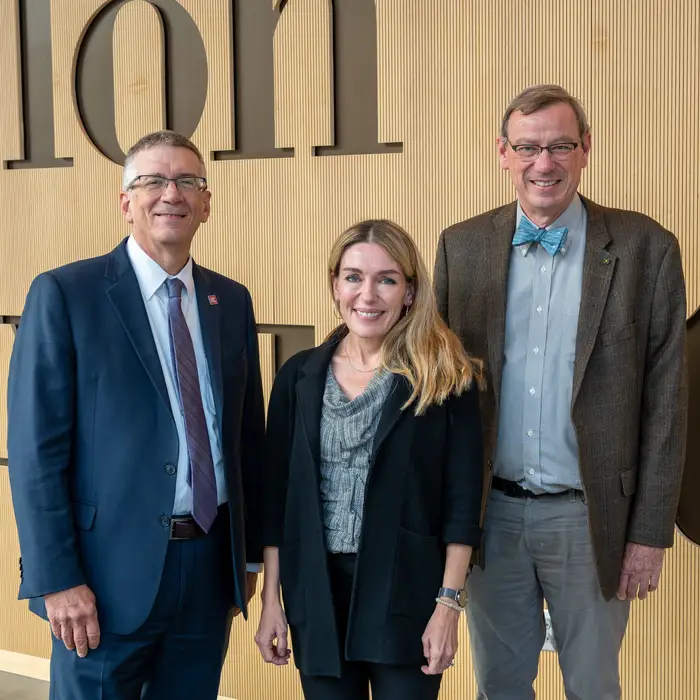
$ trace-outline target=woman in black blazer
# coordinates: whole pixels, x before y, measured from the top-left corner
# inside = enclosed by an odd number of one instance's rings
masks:
[[[367,700],[371,686],[373,700],[436,700],[443,671],[452,664],[456,650],[459,614],[465,603],[464,586],[473,547],[479,545],[482,480],[482,441],[476,384],[481,382],[481,363],[469,357],[438,315],[426,269],[410,236],[389,221],[371,220],[350,228],[336,242],[329,261],[329,283],[342,323],[320,347],[298,353],[282,367],[275,379],[268,409],[266,475],[264,483],[264,564],[263,611],[256,641],[265,660],[280,666],[288,661],[287,623],[291,627],[294,655],[306,700]]]

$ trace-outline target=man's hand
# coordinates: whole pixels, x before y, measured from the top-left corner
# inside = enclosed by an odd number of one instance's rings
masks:
[[[98,621],[94,594],[87,585],[81,585],[76,587],[43,596],[52,630],[55,637],[62,640],[68,650],[76,650],[79,657],[84,658],[88,653],[88,649],[95,649],[99,646],[100,638],[100,630]]]
[[[246,588],[247,602],[248,604],[256,592],[258,572],[246,572]],[[233,612],[233,616],[235,617],[241,613],[241,609],[237,607],[234,607]]]
[[[642,600],[646,598],[648,593],[657,590],[665,552],[664,548],[654,547],[628,542],[625,548],[620,581],[617,593],[618,600],[632,600],[638,597]]]

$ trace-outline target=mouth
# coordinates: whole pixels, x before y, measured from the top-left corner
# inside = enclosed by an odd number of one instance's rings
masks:
[[[536,187],[542,189],[546,189],[551,188],[560,183],[562,181],[559,179],[543,179],[539,180],[530,180],[530,183]]]
[[[181,220],[187,217],[185,214],[169,213],[156,213],[155,216],[159,218],[163,218],[163,219],[172,221],[177,220]]]
[[[355,313],[359,316],[364,319],[375,319],[379,317],[383,312],[379,311],[366,310],[354,309]]]

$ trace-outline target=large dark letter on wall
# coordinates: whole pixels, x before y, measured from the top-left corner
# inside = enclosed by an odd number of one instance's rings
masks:
[[[76,65],[75,86],[77,106],[86,133],[99,151],[115,163],[122,164],[125,157],[116,136],[113,70],[112,36],[116,17],[120,9],[128,0],[114,0],[103,7],[93,18],[78,49]],[[166,110],[166,126],[189,137],[193,134],[202,115],[206,99],[208,75],[206,54],[202,38],[193,19],[176,0],[147,0],[159,11],[164,27]]]
[[[236,150],[212,152],[214,160],[252,159],[290,157],[294,155],[294,149],[275,149],[274,98],[274,34],[281,14],[287,2],[281,2],[278,9],[272,9],[270,0],[232,0],[232,25],[231,29],[232,61],[231,74],[233,83],[231,88],[235,126],[234,137]]]
[[[375,0],[333,0],[333,24],[335,145],[330,147],[316,147],[316,155],[340,155],[389,153],[402,151],[402,143],[383,144],[377,141],[378,121],[378,67],[376,5]]]
[[[17,0],[19,4],[20,58],[24,151],[24,160],[8,161],[4,164],[8,169],[72,167],[72,158],[55,158],[53,92],[50,0]]]
[[[400,152],[403,144],[382,144],[377,141],[378,117],[377,72],[377,32],[375,0],[333,0],[334,87],[335,146],[316,147],[315,155],[349,155]],[[295,150],[275,148],[274,97],[274,35],[281,13],[295,0],[282,0],[276,9],[271,9],[269,0],[232,0],[233,85],[232,90],[235,119],[235,150],[213,152],[212,157],[216,160],[291,157]]]

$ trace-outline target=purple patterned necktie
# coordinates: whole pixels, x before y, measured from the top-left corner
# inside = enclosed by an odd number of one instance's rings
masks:
[[[179,388],[180,403],[184,418],[189,464],[187,484],[191,486],[193,499],[192,512],[193,518],[204,532],[208,532],[217,514],[218,501],[215,475],[208,433],[202,401],[195,354],[191,336],[181,306],[181,294],[186,285],[178,278],[171,278],[166,281],[168,294],[168,310],[171,350]]]

